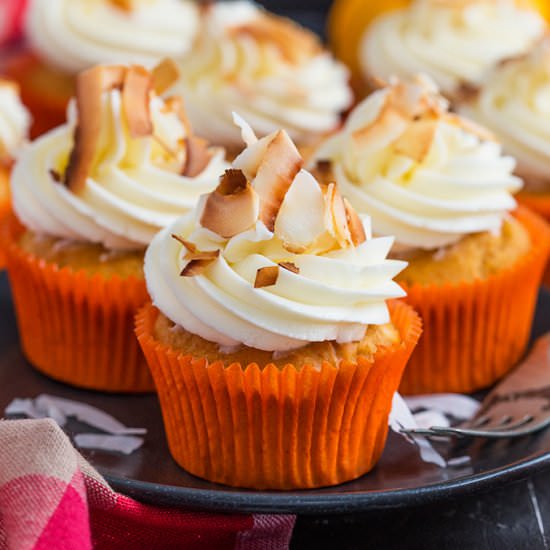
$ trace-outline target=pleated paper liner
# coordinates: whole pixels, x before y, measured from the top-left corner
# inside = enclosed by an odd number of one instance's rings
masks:
[[[272,364],[265,366],[232,364],[226,367],[221,361],[208,365],[205,359],[182,354],[154,338],[154,328],[159,310],[148,304],[137,315],[136,332],[155,380],[171,454],[181,467],[198,477],[232,486],[260,489],[286,489],[311,488],[338,484],[358,477],[370,470],[380,457],[387,437],[388,419],[393,395],[398,386],[405,365],[421,333],[421,321],[413,309],[398,301],[391,306],[392,320],[402,336],[401,344],[388,349],[379,349],[373,362],[361,356],[356,363],[343,361],[338,367],[325,362],[319,370],[307,365],[300,370],[290,364],[279,370]]]
[[[11,207],[10,206],[9,181],[10,169],[6,166],[4,166],[0,161],[0,226],[5,223],[10,214]],[[6,261],[4,247],[0,239],[0,270],[4,268]]]
[[[25,356],[36,369],[57,380],[83,388],[114,392],[146,392],[154,390],[154,384],[134,333],[134,315],[147,299],[145,282],[133,277],[123,279],[116,276],[108,279],[98,274],[92,276],[82,271],[74,271],[66,267],[61,269],[22,250],[17,244],[17,239],[23,230],[13,216],[3,229],[9,240],[6,246],[8,271],[22,348]]]
[[[517,197],[519,203],[523,204],[550,222],[550,193],[545,194],[522,192]],[[548,263],[543,278],[543,283],[550,288],[550,263]]]
[[[21,92],[21,97],[25,105],[32,114],[33,120],[30,137],[35,138],[47,131],[64,123],[66,119],[66,110],[68,102],[74,93],[75,79],[70,75],[65,74],[47,66],[33,54],[29,52],[19,52],[5,62],[4,73],[19,84]]]
[[[522,356],[528,342],[540,284],[550,247],[550,228],[544,220],[524,207],[520,207],[514,214],[529,232],[532,242],[532,249],[512,267],[484,280],[478,280],[472,283],[420,286],[403,286],[407,292],[406,301],[418,311],[423,320],[424,329],[422,337],[410,360],[398,391],[404,394],[451,392],[463,393],[475,391],[489,386],[508,372]]]

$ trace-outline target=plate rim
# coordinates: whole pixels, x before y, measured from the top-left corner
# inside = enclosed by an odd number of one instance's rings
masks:
[[[187,506],[212,512],[254,513],[263,514],[338,515],[390,508],[404,508],[432,503],[447,499],[451,499],[493,489],[511,483],[525,479],[546,469],[550,469],[550,449],[546,452],[538,453],[502,467],[446,481],[411,488],[341,494],[330,493],[310,494],[312,490],[284,492],[278,491],[273,492],[236,489],[206,489],[157,484],[152,482],[140,481],[100,472],[112,488],[143,503],[167,506]]]

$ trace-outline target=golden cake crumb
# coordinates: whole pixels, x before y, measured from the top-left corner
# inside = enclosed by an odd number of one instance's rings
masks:
[[[111,251],[98,244],[84,243],[55,238],[37,234],[28,230],[19,238],[19,244],[22,249],[31,254],[48,262],[57,264],[60,268],[69,267],[75,271],[84,270],[90,275],[101,274],[107,278],[117,275],[122,278],[126,278],[132,276],[143,279],[143,265],[144,251]]]
[[[529,234],[525,228],[514,218],[509,218],[504,221],[500,234],[496,235],[489,232],[478,233],[467,236],[457,243],[446,248],[435,251],[423,251],[417,252],[411,257],[406,258],[409,263],[408,267],[396,277],[398,283],[429,285],[433,284],[438,285],[449,283],[471,282],[478,279],[485,279],[498,272],[509,268],[519,259],[527,253],[531,245]]]
[[[239,363],[244,366],[254,362],[261,366],[272,363],[278,368],[282,368],[287,364],[292,364],[299,369],[308,364],[319,368],[324,361],[337,365],[342,360],[356,361],[360,354],[371,360],[379,347],[392,347],[398,344],[401,340],[399,333],[393,324],[375,325],[369,326],[365,336],[361,342],[345,344],[339,344],[333,341],[311,343],[297,350],[279,355],[275,353],[248,347],[244,345],[237,350],[229,353],[223,353],[218,344],[210,342],[177,326],[160,312],[155,324],[154,334],[156,339],[176,350],[199,358],[204,357],[211,363],[222,360],[227,367],[233,363]]]

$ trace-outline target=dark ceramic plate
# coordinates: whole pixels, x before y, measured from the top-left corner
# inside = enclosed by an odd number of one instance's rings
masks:
[[[2,272],[0,279],[0,411],[15,397],[33,397],[43,392],[87,402],[112,414],[128,426],[145,427],[148,431],[145,444],[140,450],[129,456],[100,452],[84,452],[85,456],[107,479],[114,488],[141,501],[159,504],[174,505],[222,511],[295,513],[308,514],[334,514],[361,511],[377,508],[410,506],[487,489],[528,476],[550,465],[550,430],[527,438],[489,443],[477,441],[461,448],[441,449],[450,456],[470,455],[471,463],[458,469],[443,469],[424,463],[418,459],[414,447],[395,434],[390,434],[386,451],[376,468],[367,475],[353,482],[330,488],[306,491],[282,492],[265,492],[234,489],[206,482],[188,474],[177,466],[168,452],[158,403],[155,396],[132,396],[108,395],[74,389],[52,381],[34,371],[24,359],[18,347],[17,332],[6,275]],[[539,301],[533,337],[550,330],[550,293],[542,292]],[[69,431],[78,427],[69,425]]]

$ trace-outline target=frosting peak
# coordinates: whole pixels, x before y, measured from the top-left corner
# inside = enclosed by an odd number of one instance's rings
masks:
[[[108,248],[140,249],[147,245],[158,230],[194,206],[200,195],[215,186],[217,176],[225,167],[222,151],[208,148],[205,141],[194,136],[185,116],[181,101],[174,99],[163,100],[158,95],[175,75],[167,62],[150,72],[139,66],[98,66],[81,73],[77,80],[77,98],[70,106],[68,123],[47,134],[26,148],[14,171],[13,184],[14,209],[25,225],[38,232],[64,238],[102,243]]]
[[[480,84],[487,70],[503,59],[526,52],[544,32],[545,22],[536,11],[513,0],[415,0],[410,7],[384,14],[375,20],[366,32],[361,45],[359,55],[365,74],[387,79],[391,76],[410,77],[419,72],[430,74],[446,94],[454,94],[462,84]]]
[[[202,199],[195,212],[180,219],[156,236],[146,252],[145,271],[148,288],[154,303],[171,320],[191,332],[227,348],[242,344],[262,350],[285,351],[303,346],[313,341],[333,340],[347,342],[361,340],[368,324],[382,324],[390,321],[385,300],[404,295],[392,278],[405,267],[406,263],[385,259],[392,242],[391,238],[371,239],[368,221],[362,220],[340,195],[334,183],[326,185],[301,168],[303,162],[294,145],[283,130],[257,140],[250,129],[242,125],[249,144],[222,177],[218,188]]]
[[[330,161],[333,173],[343,192],[360,212],[368,211],[372,218],[375,231],[380,234],[395,235],[398,246],[429,249],[448,245],[471,233],[499,229],[505,213],[516,205],[510,193],[521,188],[521,180],[511,175],[515,165],[513,158],[501,156],[500,147],[487,130],[448,111],[448,103],[437,94],[437,88],[426,77],[418,77],[415,81],[408,83],[397,81],[371,95],[353,111],[341,132],[324,143],[314,155],[316,160]]]
[[[240,136],[231,119],[231,111],[238,111],[249,121],[254,129],[262,134],[271,133],[280,127],[286,128],[293,139],[303,143],[334,129],[340,121],[340,114],[350,104],[352,97],[347,83],[348,71],[333,59],[311,32],[286,19],[270,14],[251,2],[238,1],[234,2],[220,2],[206,8],[202,27],[193,49],[181,65],[182,77],[176,89],[186,100],[192,125],[203,135],[214,141],[236,148],[240,147]]]

